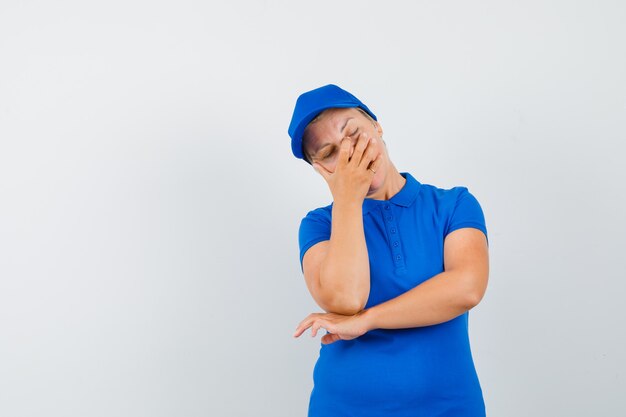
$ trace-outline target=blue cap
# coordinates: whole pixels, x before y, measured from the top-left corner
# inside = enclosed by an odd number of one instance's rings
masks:
[[[302,148],[302,135],[307,125],[321,112],[329,108],[340,108],[359,107],[365,111],[375,120],[377,120],[376,116],[370,111],[368,107],[352,94],[333,84],[329,84],[302,94],[298,97],[288,131],[291,141],[292,152],[297,158],[304,159]]]

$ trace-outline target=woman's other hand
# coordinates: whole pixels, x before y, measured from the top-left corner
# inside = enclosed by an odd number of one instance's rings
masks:
[[[323,336],[320,341],[324,344],[329,344],[339,340],[350,340],[358,337],[370,330],[364,314],[365,310],[363,310],[354,315],[342,315],[334,313],[313,313],[306,317],[298,326],[293,336],[298,338],[307,328],[311,327],[311,336],[315,337],[320,327],[325,329],[330,333]]]
[[[373,179],[375,172],[381,164],[382,158],[377,149],[376,139],[366,134],[361,134],[358,139],[353,151],[352,148],[352,140],[348,137],[344,137],[341,142],[339,148],[337,164],[334,172],[330,172],[320,164],[315,162],[312,164],[315,170],[322,175],[328,184],[335,202],[344,203],[358,202],[362,204],[363,200],[367,195]]]

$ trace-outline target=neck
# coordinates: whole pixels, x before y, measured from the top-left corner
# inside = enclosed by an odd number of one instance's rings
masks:
[[[389,168],[386,173],[384,182],[379,189],[376,190],[372,193],[367,195],[366,198],[380,200],[388,200],[400,191],[406,183],[406,179],[402,176],[393,164],[390,164]]]

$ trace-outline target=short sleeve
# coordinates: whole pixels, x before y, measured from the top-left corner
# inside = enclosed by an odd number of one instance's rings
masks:
[[[480,204],[473,194],[468,191],[467,187],[459,187],[452,188],[456,195],[454,204],[444,232],[444,238],[450,233],[455,230],[466,227],[471,227],[479,229],[484,233],[488,243],[488,235],[483,211]]]
[[[299,229],[300,264],[303,273],[303,258],[305,253],[310,247],[319,242],[330,239],[332,222],[330,214],[325,210],[321,209],[317,209],[309,212],[301,221]]]

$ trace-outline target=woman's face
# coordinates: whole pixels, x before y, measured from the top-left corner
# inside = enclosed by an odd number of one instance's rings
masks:
[[[317,162],[329,171],[334,172],[336,167],[339,147],[343,137],[349,137],[352,143],[350,154],[351,156],[359,137],[364,135],[372,138],[377,138],[376,147],[383,158],[387,159],[386,147],[382,139],[382,128],[379,123],[369,118],[355,108],[332,108],[324,111],[319,120],[307,126],[303,136],[303,151],[308,155],[311,162]],[[386,170],[386,161],[383,160],[382,165],[378,168],[377,173]]]

